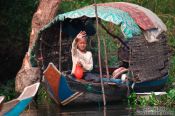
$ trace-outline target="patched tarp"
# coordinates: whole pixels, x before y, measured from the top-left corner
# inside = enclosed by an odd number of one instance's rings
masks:
[[[118,2],[114,2],[110,3],[102,3],[97,5],[100,6],[106,6],[110,7],[117,8],[126,12],[129,13],[129,14],[135,21],[143,30],[147,30],[151,29],[156,28],[156,27],[152,21],[142,10],[138,9],[135,7],[131,5],[130,4],[132,3]]]
[[[144,35],[146,40],[149,42],[154,42],[159,40],[157,39],[159,35],[163,32],[166,32],[167,31],[167,27],[166,26],[160,18],[154,13],[150,10],[138,5],[130,3],[123,3],[128,5],[134,7],[139,10],[145,13],[151,21],[152,21],[156,28],[152,29],[151,29],[144,31],[143,32]]]
[[[116,8],[109,7],[105,6],[97,6],[97,11],[98,17],[104,20],[105,21],[111,22],[117,25],[121,26],[121,30],[126,38],[131,38],[136,35],[140,35],[141,34],[141,30],[134,20],[131,17],[128,13]],[[61,21],[63,21],[68,18],[72,19],[79,18],[84,16],[92,18],[94,18],[96,17],[95,12],[95,6],[93,5],[76,10],[72,11],[62,14],[59,15],[52,21],[41,30],[41,31],[49,27],[56,22]]]
[[[135,4],[124,2],[119,2],[118,4],[122,3],[123,4],[127,4],[129,6],[134,7],[138,10],[140,10],[140,11],[145,13],[145,14],[153,23],[155,27],[155,28],[159,28],[164,31],[167,31],[167,27],[166,26],[160,18],[154,13],[150,10],[141,6]],[[144,19],[139,19],[142,20]]]

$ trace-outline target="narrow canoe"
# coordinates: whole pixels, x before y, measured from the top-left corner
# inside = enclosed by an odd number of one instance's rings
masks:
[[[5,97],[4,96],[0,96],[0,105],[2,103]]]
[[[2,102],[4,101],[5,97],[6,96],[0,96],[0,112],[2,107]]]
[[[22,113],[24,111],[27,106],[32,100],[33,98],[36,94],[38,90],[40,84],[39,82],[34,84],[33,84],[24,88],[24,89],[20,96],[16,99],[3,103],[2,106],[0,113],[0,116],[2,115],[7,116],[19,116],[21,112]]]

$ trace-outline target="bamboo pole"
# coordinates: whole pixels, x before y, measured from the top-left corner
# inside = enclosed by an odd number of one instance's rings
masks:
[[[60,22],[60,27],[59,40],[59,69],[61,72],[61,58],[62,54],[61,53],[62,49],[61,44],[62,46],[62,22]]]
[[[99,32],[97,31],[99,31],[98,27],[99,29],[98,24],[98,19],[97,8],[96,1],[94,0],[95,8],[96,22],[96,30],[98,42],[98,58],[99,62],[100,74],[101,86],[102,90],[103,104],[105,107],[106,105],[106,101],[104,87],[102,76],[102,72],[101,59],[101,50],[100,43]]]
[[[103,37],[104,50],[105,56],[105,62],[106,70],[107,78],[109,78],[109,74],[108,63],[107,51],[106,46],[106,41]]]
[[[42,37],[40,36],[39,40],[40,38],[39,42],[40,41],[39,49],[40,55],[41,64],[39,65],[41,65],[41,69],[40,73],[41,77],[40,76],[40,81],[41,83],[43,78],[42,73],[44,69],[44,61],[42,60],[44,60],[43,56],[42,45]]]

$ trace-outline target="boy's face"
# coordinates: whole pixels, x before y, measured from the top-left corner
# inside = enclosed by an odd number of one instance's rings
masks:
[[[82,38],[83,39],[79,39],[77,45],[78,49],[83,52],[86,51],[87,44],[86,39]]]

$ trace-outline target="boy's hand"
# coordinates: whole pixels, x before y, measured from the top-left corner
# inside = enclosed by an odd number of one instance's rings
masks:
[[[77,61],[78,66],[79,65],[82,65],[80,61]]]
[[[78,60],[77,65],[83,66],[82,65],[80,61],[79,62]]]
[[[78,39],[85,38],[86,36],[86,32],[84,31],[80,31],[79,35],[78,33],[76,37]]]

